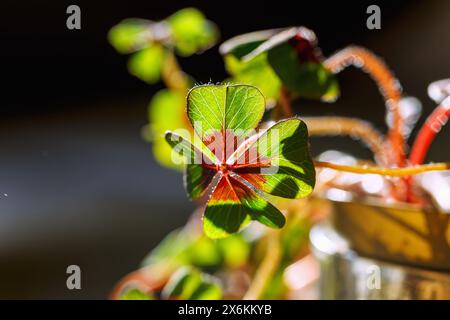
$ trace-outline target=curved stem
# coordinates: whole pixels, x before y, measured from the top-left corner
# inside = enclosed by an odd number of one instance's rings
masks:
[[[164,286],[168,280],[170,276],[170,272],[173,272],[172,268],[163,267],[157,266],[150,266],[140,269],[136,270],[128,274],[119,281],[115,286],[112,291],[110,295],[110,299],[115,300],[119,300],[124,289],[128,286],[133,286],[138,288],[148,293],[160,290]]]
[[[387,152],[383,142],[385,137],[369,123],[365,121],[357,119],[344,117],[333,117],[306,117],[301,119],[307,124],[310,136],[318,136],[333,135],[348,136],[359,139],[365,143],[370,148],[374,155],[375,159],[383,165],[387,166],[389,163],[389,152]]]
[[[428,118],[424,124],[421,128],[413,144],[412,150],[409,159],[412,164],[421,164],[423,161],[427,153],[432,142],[437,134],[446,123],[450,115],[450,97],[447,97],[440,106],[438,106]]]
[[[404,177],[426,172],[431,171],[442,171],[450,169],[450,163],[436,163],[424,165],[398,168],[384,168],[372,166],[357,166],[339,165],[334,163],[318,161],[314,161],[315,167],[324,168],[329,168],[335,170],[353,173],[364,174],[377,174],[386,176],[399,177]]]
[[[403,120],[400,111],[399,104],[402,90],[399,82],[381,58],[364,48],[355,46],[350,46],[339,51],[324,61],[324,65],[333,73],[337,73],[351,65],[361,69],[369,74],[375,81],[384,99],[389,110],[393,115],[394,122],[390,129],[388,136],[393,149],[395,152],[396,164],[399,166],[405,166],[405,143],[403,133]]]
[[[279,232],[275,231],[271,231],[268,235],[268,241],[265,255],[257,270],[253,280],[248,290],[243,298],[245,300],[255,300],[260,298],[266,288],[277,268],[281,259],[281,250],[279,240]]]

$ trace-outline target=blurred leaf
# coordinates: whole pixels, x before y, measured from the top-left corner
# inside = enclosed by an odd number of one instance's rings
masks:
[[[120,300],[153,300],[156,299],[152,296],[147,294],[140,290],[136,288],[132,288],[132,289],[127,290],[121,295]]]
[[[226,238],[215,241],[220,248],[222,252],[225,265],[232,268],[238,268],[244,266],[248,261],[250,255],[250,251],[251,247],[249,242],[240,234],[236,234]]]
[[[281,86],[281,82],[267,61],[267,54],[262,54],[249,61],[243,61],[239,60],[233,55],[229,54],[224,57],[226,67],[231,76],[230,82],[237,84],[245,84],[252,85],[260,89],[267,101],[273,104],[278,99]]]
[[[153,143],[153,152],[156,159],[159,163],[169,168],[181,170],[183,167],[182,163],[183,161],[182,156],[172,155],[172,149],[167,143],[165,139],[165,132],[168,130],[176,130],[185,128],[187,130],[192,130],[186,116],[185,107],[185,97],[181,93],[164,89],[155,94],[152,99],[149,106],[149,122],[150,124],[146,130],[145,136],[149,141]],[[172,156],[176,157],[175,162],[172,160]]]
[[[203,50],[207,49],[215,44],[218,39],[218,29],[212,22],[208,21],[200,11],[194,8],[187,8],[179,11],[170,16],[167,21],[171,29],[174,45],[180,55],[184,56],[188,56]]]
[[[293,92],[304,98],[317,99],[321,99],[325,101],[332,101],[336,100],[339,94],[339,87],[336,79],[333,74],[326,69],[321,63],[309,62],[303,62],[299,61],[297,54],[293,47],[286,43],[271,49],[268,53],[268,60],[276,73],[288,89]]]
[[[334,101],[339,96],[339,87],[334,75],[322,65],[322,56],[320,50],[317,46],[317,40],[315,34],[309,29],[302,27],[295,27],[287,29],[275,29],[252,33],[234,38],[224,43],[221,47],[221,53],[226,55],[225,60],[228,71],[235,77],[240,76],[243,82],[253,84],[261,89],[268,98],[277,98],[280,80],[292,93],[304,98],[319,99],[326,101]],[[269,75],[261,66],[261,62],[269,63],[279,81],[274,80],[275,75]],[[252,70],[249,74],[249,70],[242,67],[255,60],[255,65],[259,65],[259,73]],[[230,55],[236,59],[226,57]],[[270,79],[264,83],[265,78]],[[236,60],[242,62],[239,65]]]
[[[156,82],[160,80],[161,72],[165,57],[165,50],[160,44],[154,44],[137,52],[132,55],[129,60],[128,65],[129,72],[133,75],[146,82],[150,84],[154,84]]]
[[[221,267],[229,267],[234,268],[243,266],[248,261],[250,252],[250,244],[241,234],[237,234],[225,239],[215,241],[203,235],[197,235],[190,229],[175,230],[168,234],[148,255],[142,263],[142,267],[158,263],[166,263],[176,266],[190,265],[196,267],[209,270]]]
[[[193,300],[217,300],[222,298],[222,290],[218,280],[193,268],[187,267],[182,267],[175,272],[169,280],[165,287],[163,289],[162,294],[163,298],[168,299]]]
[[[196,237],[186,232],[182,229],[178,229],[169,233],[144,259],[141,264],[142,267],[163,262],[167,262],[182,265],[189,263],[189,261],[184,253],[188,247],[192,245],[193,242]]]
[[[283,262],[290,263],[296,259],[298,259],[302,249],[308,242],[308,236],[310,223],[307,219],[298,215],[291,215],[286,226],[281,235],[281,242],[283,253]]]
[[[125,19],[118,24],[111,28],[108,34],[108,39],[111,44],[118,52],[123,54],[130,53],[139,50],[148,45],[150,40],[149,36],[150,29],[152,22],[147,20],[141,19]]]
[[[245,56],[249,54],[267,40],[284,29],[268,29],[270,30],[265,30],[248,33],[236,36],[222,43],[219,49],[220,53],[224,56],[231,55],[240,60]]]

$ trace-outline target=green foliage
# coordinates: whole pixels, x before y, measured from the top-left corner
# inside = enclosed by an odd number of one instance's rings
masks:
[[[199,236],[190,229],[182,229],[171,232],[148,256],[143,262],[143,266],[161,263],[179,267],[187,265],[210,270],[221,268],[237,268],[242,266],[248,262],[251,244],[240,234],[236,234],[225,239],[213,240],[203,235]]]
[[[151,84],[155,83],[160,80],[161,71],[165,60],[165,49],[161,45],[157,44],[153,44],[132,55],[128,62],[128,69],[131,74],[148,83]]]
[[[326,69],[323,65],[320,51],[316,44],[317,40],[313,32],[303,27],[296,27],[288,29],[276,29],[257,32],[239,36],[225,42],[221,47],[221,52],[224,56],[227,68],[232,77],[231,82],[240,81],[260,87],[267,98],[277,98],[275,91],[279,91],[281,83],[288,88],[290,92],[303,98],[318,99],[325,101],[333,101],[338,97],[339,93],[338,83],[333,74]],[[262,74],[269,80],[264,83],[261,79]],[[270,74],[266,69],[269,65],[272,70]]]
[[[125,290],[121,295],[120,300],[154,300],[155,298],[151,295],[147,294],[140,290],[136,288],[130,288],[132,289]]]
[[[245,136],[259,124],[265,109],[264,97],[258,89],[247,85],[197,86],[189,92],[187,100],[187,113],[196,133],[203,140],[203,145],[194,145],[195,139],[191,142],[170,132],[165,133],[168,142],[177,153],[184,155],[188,168],[185,175],[185,183],[188,195],[192,198],[200,198],[210,186],[213,191],[209,199],[204,215],[203,224],[205,234],[212,238],[222,238],[239,231],[252,220],[256,220],[265,225],[274,228],[279,228],[284,225],[285,219],[281,212],[255,190],[282,197],[291,198],[300,198],[309,194],[312,190],[315,180],[315,173],[308,147],[308,134],[305,124],[298,119],[290,119],[279,122],[259,136]],[[246,163],[245,157],[250,153],[256,156],[248,166],[240,166]],[[233,154],[223,153],[231,146],[225,142],[232,141],[231,147],[235,148]],[[208,142],[212,138],[216,142],[212,149]],[[190,163],[193,158],[202,160]],[[235,147],[236,139],[241,141]],[[217,140],[223,144],[217,146]],[[191,171],[189,166],[196,166]]]
[[[146,140],[153,143],[153,152],[156,159],[159,163],[167,167],[180,170],[183,168],[181,156],[177,159],[176,153],[172,155],[171,147],[166,142],[164,137],[166,130],[176,130],[182,128],[188,128],[188,122],[185,110],[185,99],[184,95],[178,92],[164,89],[154,95],[149,105],[149,121],[150,125],[145,128],[144,136]]]
[[[231,78],[225,81],[236,84],[247,84],[252,85],[260,89],[267,101],[272,105],[274,105],[279,96],[281,85],[279,78],[268,63],[267,58],[267,54],[262,54],[248,61],[244,61],[240,60],[233,55],[229,54],[224,57],[225,64],[228,72],[231,76]]]
[[[212,22],[207,20],[203,14],[199,10],[192,8],[188,8],[179,11],[172,15],[167,20],[171,30],[171,36],[178,54],[184,56],[188,56],[207,49],[217,42],[219,34],[217,27]]]
[[[147,31],[151,28],[151,21],[146,20],[142,19],[125,19],[120,23],[112,28],[111,29],[108,34],[108,39],[112,46],[120,53],[125,54],[134,52],[147,46],[148,44],[148,37],[144,36]]]
[[[313,99],[320,99],[324,101],[332,101],[336,100],[339,94],[339,87],[336,79],[333,74],[329,71],[320,63],[305,61],[299,61],[297,54],[290,44],[284,43],[272,48],[268,53],[268,60],[272,67],[283,83],[290,91],[295,93],[302,97]]]
[[[269,38],[278,32],[279,28],[270,30],[259,31],[237,36],[225,42],[221,45],[219,50],[224,57],[225,66],[231,77],[224,82],[253,85],[261,90],[268,103],[273,105],[278,98],[281,85],[281,82],[267,61],[267,54],[262,54],[253,59],[247,60],[241,59],[249,54]]]
[[[187,109],[188,117],[196,132],[204,141],[211,134],[219,133],[223,130],[235,130],[235,134],[241,134],[247,130],[255,129],[260,122],[265,109],[265,103],[264,98],[258,89],[252,86],[238,85],[224,85],[222,86],[208,85],[194,87],[189,93],[187,99]],[[196,122],[201,123],[201,129],[194,125]]]
[[[195,300],[217,300],[222,298],[222,290],[218,280],[211,276],[203,273],[191,267],[182,267],[174,273],[162,291],[162,297],[166,299]]]
[[[166,50],[172,51],[174,48],[177,53],[183,56],[187,56],[204,51],[214,45],[218,39],[219,35],[218,30],[214,23],[206,19],[202,13],[196,9],[192,8],[186,8],[175,13],[166,19],[159,22],[155,22],[143,19],[125,19],[111,29],[108,34],[108,39],[111,44],[119,53],[126,54],[132,54],[128,65],[130,73],[150,84],[157,82],[160,78],[167,55]]]

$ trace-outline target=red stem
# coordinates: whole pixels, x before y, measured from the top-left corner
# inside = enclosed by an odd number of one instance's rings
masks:
[[[414,165],[423,163],[423,159],[424,160],[431,144],[437,134],[446,123],[450,115],[450,95],[438,106],[428,118],[420,130],[413,144],[412,150],[409,158],[410,162]]]

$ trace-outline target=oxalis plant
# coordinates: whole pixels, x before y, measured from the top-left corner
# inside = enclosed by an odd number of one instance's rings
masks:
[[[420,114],[420,105],[415,98],[404,96],[399,82],[381,59],[366,49],[359,47],[347,47],[326,58],[322,53],[314,32],[304,27],[296,27],[266,30],[241,35],[224,42],[219,49],[230,77],[216,84],[195,85],[195,80],[180,69],[176,56],[186,57],[203,52],[218,42],[218,28],[196,9],[188,7],[159,22],[139,19],[127,19],[112,28],[109,34],[110,43],[121,53],[131,54],[128,66],[130,73],[152,85],[161,79],[167,86],[153,97],[149,106],[149,125],[143,129],[143,137],[152,143],[155,157],[163,166],[184,171],[184,185],[189,198],[197,203],[198,207],[185,227],[172,232],[145,258],[140,269],[129,274],[118,283],[112,294],[115,299],[231,299],[288,298],[293,293],[292,278],[298,264],[309,264],[307,238],[309,227],[322,216],[325,205],[321,196],[330,188],[351,191],[362,198],[368,194],[366,180],[345,179],[351,172],[363,177],[380,176],[385,187],[369,194],[386,202],[429,206],[435,204],[414,174],[449,169],[447,162],[421,165],[429,146],[449,115],[448,80],[434,83],[432,96],[440,105],[425,124],[408,154],[407,139]],[[372,77],[384,98],[389,129],[385,136],[365,120],[343,117],[298,117],[302,105],[314,100],[330,103],[339,98],[339,86],[336,75],[349,66],[360,68]],[[342,153],[335,159],[323,154],[313,160],[309,151],[309,136],[349,136],[363,142],[374,154],[374,160],[358,160]]]

